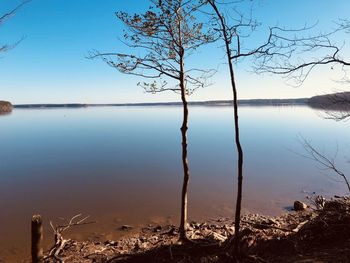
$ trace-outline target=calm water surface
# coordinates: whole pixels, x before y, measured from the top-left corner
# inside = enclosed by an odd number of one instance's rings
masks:
[[[96,224],[73,230],[68,236],[76,238],[86,238],[103,240],[117,238],[124,234],[117,229],[123,224],[135,225],[171,223],[177,224],[180,207],[180,194],[182,178],[180,141],[181,107],[108,107],[73,109],[16,109],[12,114],[0,117],[0,258],[10,262],[29,254],[30,220],[32,214],[41,213],[46,223],[50,220],[60,223],[59,217],[69,218],[78,213],[90,215],[92,220],[98,220]],[[297,139],[299,134],[312,140],[313,144],[331,155],[335,153],[337,143],[339,147],[337,162],[340,168],[349,173],[349,167],[344,156],[350,156],[349,122],[337,122],[323,119],[319,113],[307,107],[240,107],[240,118],[242,139],[245,155],[244,211],[271,214],[281,213],[297,199],[303,199],[307,193],[316,192],[323,195],[343,194],[347,191],[343,184],[335,181],[336,177],[320,173],[315,164],[295,153],[304,153]],[[189,160],[191,176],[189,194],[189,218],[195,220],[202,220],[220,216],[232,216],[235,198],[234,177],[236,157],[234,150],[232,112],[231,107],[192,107],[190,113],[189,137]],[[46,224],[45,242],[48,247],[53,238],[49,228]]]

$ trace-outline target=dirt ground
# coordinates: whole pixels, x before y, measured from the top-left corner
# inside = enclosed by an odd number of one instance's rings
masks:
[[[278,217],[268,217],[256,214],[244,215],[242,219],[240,252],[241,251],[239,262],[350,262],[350,197],[338,197],[331,200],[319,202],[303,211],[287,213]],[[178,228],[173,225],[156,226],[150,225],[146,226],[137,234],[117,241],[95,242],[88,241],[82,242],[62,239],[64,244],[57,245],[50,251],[46,253],[45,262],[123,262],[172,262],[176,263],[197,262],[201,263],[222,262],[235,262],[235,258],[232,252],[232,243],[234,236],[234,222],[228,218],[218,218],[218,219],[206,222],[191,222],[187,234],[191,241],[183,244],[178,244]],[[124,226],[124,230],[128,232],[129,226]]]

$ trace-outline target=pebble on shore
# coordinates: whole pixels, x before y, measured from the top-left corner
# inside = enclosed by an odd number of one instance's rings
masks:
[[[294,210],[297,211],[302,211],[306,209],[307,209],[307,205],[304,203],[299,201],[295,201],[294,204]]]

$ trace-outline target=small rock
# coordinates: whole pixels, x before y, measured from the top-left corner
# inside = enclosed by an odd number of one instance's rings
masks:
[[[134,250],[141,250],[147,248],[147,244],[145,243],[143,243],[139,240],[138,239],[135,243],[134,248]]]
[[[235,229],[234,226],[225,225],[225,230],[231,235],[233,235],[235,233]]]
[[[200,223],[200,228],[207,228],[208,226],[209,225],[205,222],[201,224]]]
[[[127,230],[131,230],[133,227],[129,225],[122,225],[120,229],[126,231]]]
[[[158,237],[156,236],[152,236],[149,238],[149,242],[153,243],[158,241]]]
[[[173,235],[174,236],[178,235],[178,233],[179,233],[177,228],[176,227],[172,227],[169,231],[169,235]]]
[[[277,221],[271,218],[265,218],[267,219],[263,219],[262,222],[263,224],[270,225],[276,225],[277,223],[275,222]]]
[[[193,229],[199,229],[201,225],[200,223],[195,222],[191,222],[190,225]]]
[[[218,233],[214,232],[213,232],[208,236],[211,238],[217,240],[221,242],[223,242],[228,238]]]
[[[118,242],[110,240],[108,240],[104,242],[105,245],[110,246],[117,246],[118,244]]]
[[[154,232],[160,232],[162,230],[162,226],[159,225],[154,228]]]
[[[147,240],[147,238],[143,236],[142,236],[138,239],[142,242],[146,242]]]
[[[304,203],[299,201],[295,201],[294,204],[294,210],[297,211],[302,211],[306,209],[307,207],[308,206]]]

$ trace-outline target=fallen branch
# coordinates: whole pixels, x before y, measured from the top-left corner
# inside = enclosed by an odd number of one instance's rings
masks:
[[[293,229],[292,232],[297,233],[304,225],[310,221],[311,220],[306,220],[304,221],[299,224],[298,225],[298,226]]]
[[[284,228],[272,225],[262,223],[258,223],[254,222],[244,221],[242,220],[243,223],[246,223],[252,225],[254,227],[271,228],[280,230],[286,232],[292,232],[297,233],[301,228],[304,225],[308,222],[310,221],[308,220],[306,220],[302,222],[296,227],[293,229]]]
[[[64,239],[62,235],[63,232],[67,230],[71,227],[76,226],[86,225],[89,224],[96,223],[96,221],[84,222],[91,216],[87,216],[81,219],[82,215],[83,214],[77,214],[71,218],[67,224],[63,225],[54,226],[52,222],[53,221],[50,221],[50,225],[54,233],[55,237],[55,242],[54,246],[50,249],[49,255],[45,258],[49,258],[51,257],[55,258],[59,262],[63,262],[63,261],[59,256],[60,252],[63,250],[66,245],[70,240],[71,239]]]
[[[267,224],[261,223],[253,222],[242,220],[242,223],[245,223],[251,225],[256,228],[258,227],[267,228],[272,228],[287,232],[292,232],[292,230],[291,229],[283,228]]]

